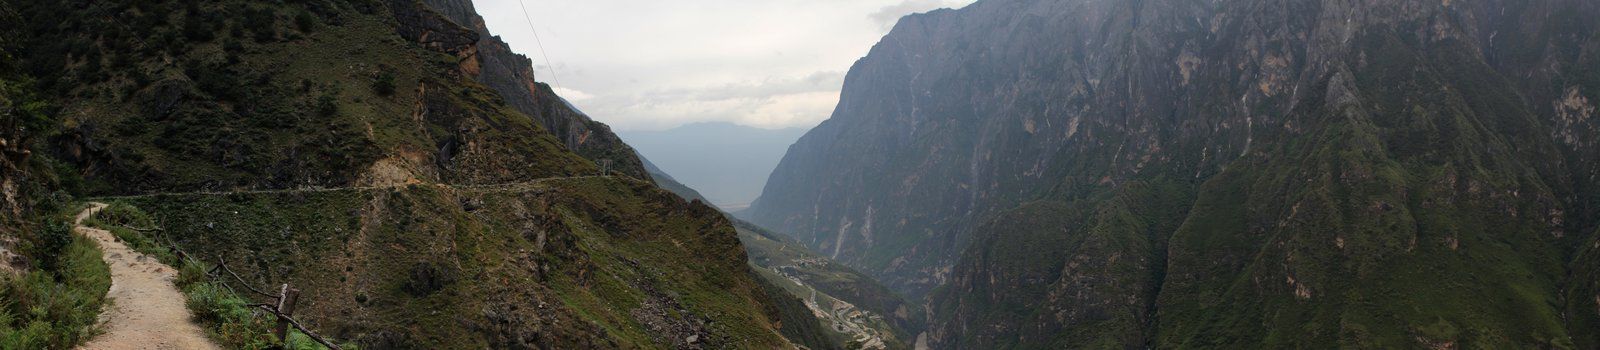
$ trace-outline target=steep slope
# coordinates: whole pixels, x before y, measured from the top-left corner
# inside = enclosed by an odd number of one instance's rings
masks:
[[[842,348],[849,349],[894,349],[909,348],[911,336],[920,330],[922,318],[919,311],[900,297],[867,276],[817,255],[804,246],[745,221],[733,218],[731,214],[723,213],[733,222],[742,245],[746,247],[749,263],[757,272],[758,278],[777,303],[785,325],[785,336],[812,349]],[[696,190],[679,183],[644,158],[646,168],[662,188],[688,201],[705,201]],[[805,339],[813,333],[833,336],[819,339]],[[804,328],[817,326],[815,331]]]
[[[133,2],[55,1],[18,4],[25,31],[25,66],[64,116],[40,150],[67,163],[40,173],[82,176],[82,182],[65,183],[65,190],[132,203],[158,220],[152,239],[175,244],[197,258],[228,265],[257,286],[287,282],[305,290],[297,317],[320,332],[370,348],[792,348],[785,336],[812,340],[824,335],[784,326],[785,316],[748,266],[732,225],[711,207],[678,199],[649,182],[632,150],[623,145],[588,142],[607,138],[604,126],[588,120],[545,89],[530,113],[508,102],[512,97],[480,82],[486,73],[479,33],[440,13],[448,10],[415,0],[261,2],[233,0],[218,2]],[[598,176],[601,168],[591,159],[608,160],[627,177]],[[547,127],[551,121],[581,123],[583,130]]]
[[[300,308],[312,323],[330,335],[378,348],[669,348],[772,347],[784,345],[767,297],[749,269],[730,225],[711,207],[683,202],[643,181],[613,178],[571,178],[512,185],[467,187],[423,185],[396,188],[216,195],[161,195],[122,199],[151,213],[166,231],[162,238],[227,264],[257,286],[288,282],[304,290]]]
[[[1594,278],[1590,248],[1596,225],[1599,123],[1594,119],[1600,26],[1582,19],[1600,14],[1600,6],[1586,1],[1224,1],[1218,2],[985,0],[965,8],[907,17],[852,69],[835,115],[800,140],[787,156],[750,212],[754,221],[782,231],[913,296],[933,289],[930,338],[936,347],[1303,347],[1329,344],[1384,348],[1457,346],[1592,348]]]
[[[787,150],[806,130],[798,128],[764,129],[720,122],[689,124],[662,131],[631,131],[620,134],[627,142],[683,183],[698,189],[717,206],[731,212],[742,210],[758,196],[768,176]]]
[[[690,187],[681,183],[671,176],[663,171],[646,158],[640,157],[646,170],[648,175],[664,189],[677,195],[686,200],[693,201],[709,202],[706,198],[697,191]]]
[[[865,275],[818,255],[798,243],[742,220],[733,219],[741,241],[747,249],[751,264],[765,279],[804,300],[805,306],[836,334],[848,349],[909,349],[913,344],[915,335],[921,331],[923,316],[920,309]]]
[[[491,34],[482,18],[468,0],[423,0],[429,7],[478,34],[477,51],[471,60],[476,60],[477,66],[473,68],[480,72],[476,77],[479,82],[498,92],[506,102],[524,114],[531,116],[572,150],[588,159],[596,161],[606,160],[612,163],[611,169],[641,179],[648,179],[644,165],[631,146],[625,143],[604,124],[594,120],[554,93],[549,85],[534,80],[532,60],[512,51],[509,45],[498,37]]]
[[[58,114],[23,71],[23,64],[15,55],[24,53],[25,23],[11,1],[0,0],[0,316],[0,348],[15,349],[71,348],[93,337],[99,311],[105,304],[111,273],[93,241],[72,233],[68,214],[70,197],[58,191],[65,179],[53,171],[57,164],[49,157],[36,151],[37,142],[57,128]]]

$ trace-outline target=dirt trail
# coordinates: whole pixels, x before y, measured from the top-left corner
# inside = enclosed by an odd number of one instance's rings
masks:
[[[192,322],[192,316],[185,304],[186,297],[177,290],[173,283],[177,275],[176,270],[151,257],[134,251],[119,241],[108,231],[82,226],[82,221],[105,207],[105,203],[93,203],[91,207],[78,214],[75,224],[77,232],[95,240],[103,251],[102,259],[110,266],[112,284],[107,294],[108,305],[100,316],[100,328],[104,333],[93,338],[79,349],[221,349],[205,336],[204,330]]]

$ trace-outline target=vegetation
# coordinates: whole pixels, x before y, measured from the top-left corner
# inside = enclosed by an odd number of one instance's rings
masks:
[[[115,201],[85,222],[85,224],[110,231],[120,240],[136,251],[155,257],[163,263],[178,267],[179,274],[173,284],[187,296],[187,305],[198,321],[207,326],[211,337],[228,349],[327,349],[293,328],[286,343],[280,345],[272,331],[277,319],[253,306],[256,302],[239,295],[224,282],[216,280],[222,277],[210,265],[195,259],[182,259],[166,245],[158,243],[154,237],[142,233],[160,231],[148,214],[124,201]],[[344,344],[343,349],[357,349],[354,344]]]
[[[457,189],[429,185],[392,189],[220,196],[192,195],[128,199],[126,203],[143,209],[159,228],[153,240],[172,240],[191,253],[226,261],[248,281],[285,281],[303,289],[301,320],[327,334],[353,334],[352,341],[370,348],[389,344],[449,344],[471,347],[492,347],[538,329],[550,346],[671,347],[692,337],[702,344],[758,344],[763,348],[784,342],[775,336],[777,314],[764,306],[772,296],[748,277],[742,256],[725,253],[739,248],[733,230],[718,230],[721,214],[703,205],[689,205],[643,181],[598,179],[556,180],[507,188]],[[217,337],[233,344],[250,344],[251,323],[238,321],[237,301],[202,283],[184,287],[199,315],[219,329],[231,330]],[[208,267],[185,266],[185,276]],[[484,315],[482,319],[459,319],[462,314]],[[699,260],[702,264],[673,263]]]
[[[856,319],[844,319],[835,315],[819,318],[829,330],[835,344],[847,344],[858,339],[856,332],[839,332],[854,326],[864,326],[870,332],[881,337],[887,347],[892,349],[909,348],[916,335],[922,331],[923,316],[921,308],[907,302],[898,294],[881,285],[872,278],[814,252],[802,245],[751,223],[735,220],[735,226],[748,253],[751,265],[764,280],[790,295],[815,302],[822,309],[831,314],[834,308],[845,306],[862,311],[866,316]],[[849,327],[837,323],[854,323]],[[845,348],[861,348],[858,346],[845,346]]]
[[[72,348],[97,333],[93,327],[104,302],[104,296],[110,285],[110,270],[101,259],[98,247],[92,240],[72,233],[70,224],[66,220],[68,214],[63,213],[55,216],[27,239],[22,247],[25,256],[39,265],[37,269],[23,271],[15,275],[0,276],[0,349]]]

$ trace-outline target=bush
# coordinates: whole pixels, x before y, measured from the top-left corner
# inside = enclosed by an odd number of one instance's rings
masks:
[[[98,247],[89,239],[78,236],[62,249],[54,269],[32,271],[0,281],[0,349],[69,349],[91,337],[96,332],[93,328],[110,285],[109,267],[102,261]]]
[[[140,230],[150,230],[155,228],[155,223],[146,213],[137,208],[122,202],[116,202],[109,205],[92,217],[85,220],[84,224],[109,231],[118,239],[122,241],[132,249],[151,256],[166,264],[175,265],[179,262],[174,252],[154,238],[140,232]]]
[[[396,91],[396,77],[394,73],[385,69],[373,83],[373,87],[374,91],[383,96],[392,96]]]
[[[212,283],[195,283],[186,288],[187,305],[198,320],[208,325],[214,340],[228,348],[251,349],[259,349],[272,348],[275,342],[271,335],[271,325],[262,317],[256,317],[255,312],[248,307],[249,302],[233,294],[225,288]]]
[[[317,115],[326,118],[337,116],[339,112],[339,107],[337,98],[334,94],[328,93],[319,97],[316,105]]]
[[[73,236],[71,226],[64,222],[52,222],[44,225],[41,230],[35,232],[26,249],[29,256],[33,256],[43,270],[57,270],[65,249],[73,242]]]
[[[297,12],[294,18],[295,25],[300,32],[310,34],[316,29],[317,23],[316,18],[308,11],[301,10]]]
[[[244,27],[253,33],[253,38],[258,42],[269,42],[274,40],[277,36],[276,19],[276,14],[272,9],[266,8],[249,8],[244,13]]]

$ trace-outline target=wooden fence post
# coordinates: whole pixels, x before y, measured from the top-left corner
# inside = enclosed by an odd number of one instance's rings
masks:
[[[277,308],[278,312],[278,323],[275,331],[279,337],[280,343],[285,343],[288,335],[288,328],[290,324],[289,318],[293,313],[300,291],[297,289],[290,288],[288,284],[283,284],[280,291]]]

